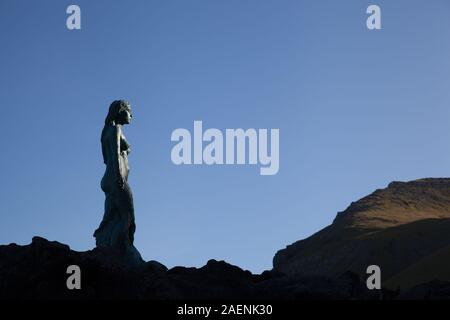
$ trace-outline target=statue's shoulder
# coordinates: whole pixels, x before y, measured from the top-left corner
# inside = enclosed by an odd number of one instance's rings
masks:
[[[122,134],[121,129],[119,126],[113,125],[106,128],[105,127],[104,138],[113,140],[115,139]]]
[[[121,134],[122,130],[121,130],[120,126],[114,125],[107,127],[107,134],[112,135],[114,135]]]

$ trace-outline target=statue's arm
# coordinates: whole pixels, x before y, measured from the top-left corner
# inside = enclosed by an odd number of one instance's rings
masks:
[[[124,182],[124,177],[122,177],[120,162],[121,161],[120,146],[121,131],[119,127],[115,127],[113,139],[111,139],[112,143],[112,150],[111,154],[113,158],[114,171],[116,180],[118,182],[119,186],[123,186]]]

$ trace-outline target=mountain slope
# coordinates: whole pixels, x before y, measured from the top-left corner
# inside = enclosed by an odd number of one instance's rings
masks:
[[[408,267],[391,278],[382,285],[385,287],[394,290],[398,288],[403,289],[409,289],[423,284],[432,282],[437,280],[450,282],[450,246],[445,247],[436,251]]]
[[[368,265],[375,264],[381,267],[383,281],[388,279],[412,264],[440,249],[450,245],[450,179],[442,178],[430,178],[407,182],[394,182],[389,184],[387,188],[379,190],[353,203],[344,211],[339,213],[331,225],[306,239],[298,241],[284,249],[277,252],[274,258],[274,270],[288,274],[294,274],[321,275],[332,276],[349,270],[363,276]]]

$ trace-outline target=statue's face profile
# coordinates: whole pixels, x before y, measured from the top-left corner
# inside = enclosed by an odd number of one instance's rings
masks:
[[[130,110],[125,109],[118,113],[116,121],[118,124],[124,125],[125,124],[130,124],[132,116],[131,111],[132,110]]]

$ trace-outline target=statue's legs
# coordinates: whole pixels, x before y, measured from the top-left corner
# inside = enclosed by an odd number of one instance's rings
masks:
[[[123,188],[116,187],[112,188],[105,188],[105,210],[102,222],[94,234],[96,238],[96,243],[97,247],[114,247],[118,249],[123,253],[127,260],[133,263],[142,263],[143,261],[138,250],[133,246],[134,238],[134,233],[136,228],[134,214],[134,207],[132,194],[129,186],[126,182]]]
[[[94,234],[97,240],[97,246],[129,246],[133,245],[134,239],[134,233],[136,228],[134,218],[134,209],[131,191],[127,183],[122,190],[118,188],[110,192],[105,192],[106,197],[105,202],[105,210],[103,219],[99,227]]]

